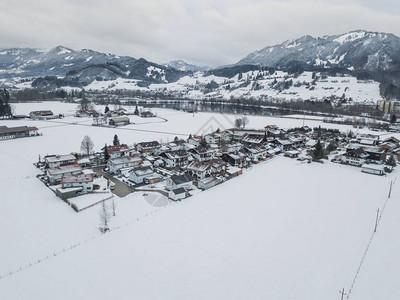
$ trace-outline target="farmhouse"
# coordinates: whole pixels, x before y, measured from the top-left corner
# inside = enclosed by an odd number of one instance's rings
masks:
[[[78,165],[67,165],[63,166],[57,167],[47,169],[46,172],[48,179],[51,184],[59,183],[64,175],[77,175],[82,173],[82,169],[83,168]]]
[[[44,110],[40,111],[34,111],[30,112],[29,117],[32,119],[50,119],[55,118],[55,117],[52,111],[48,110]]]
[[[68,154],[66,155],[54,155],[45,157],[45,162],[46,168],[54,168],[58,167],[72,164],[76,161],[76,157],[72,154]]]
[[[232,166],[239,167],[243,167],[247,165],[246,158],[247,158],[246,155],[241,152],[236,152],[238,153],[224,153],[222,156],[222,160],[223,160],[228,163]]]
[[[0,140],[6,140],[11,139],[20,138],[38,135],[38,128],[36,127],[32,127],[24,126],[14,127],[0,126]]]
[[[114,126],[122,126],[130,124],[130,120],[129,117],[116,117],[114,118],[110,118],[109,121],[109,125]]]

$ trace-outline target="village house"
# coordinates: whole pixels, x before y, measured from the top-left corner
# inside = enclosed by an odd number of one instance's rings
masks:
[[[99,117],[99,113],[95,110],[77,110],[75,114],[76,117]]]
[[[69,165],[75,163],[76,159],[76,157],[72,154],[68,154],[66,155],[58,155],[46,156],[45,159],[45,164],[46,168],[54,168],[62,166]]]
[[[86,174],[70,175],[66,175],[64,174],[61,179],[61,184],[63,189],[67,188],[78,187],[82,188],[82,191],[92,191],[93,189],[94,175],[92,174]]]
[[[24,126],[14,127],[0,126],[0,140],[7,140],[11,139],[27,137],[34,136],[38,135],[38,128],[36,127],[32,127]]]
[[[150,142],[142,142],[137,144],[136,146],[136,150],[142,154],[143,156],[147,156],[152,155],[156,156],[160,154],[161,154],[161,146],[159,142],[157,141],[152,141]]]
[[[197,179],[202,179],[207,177],[213,174],[220,174],[224,172],[226,164],[222,159],[217,158],[212,160],[208,161],[201,162],[195,161],[189,164],[187,168],[188,173],[193,177]]]
[[[276,146],[279,147],[282,152],[284,152],[290,150],[292,147],[292,142],[288,141],[290,140],[277,139],[275,142]]]
[[[56,118],[56,117],[51,110],[43,110],[41,111],[32,111],[29,113],[29,117],[32,119],[51,119]]]
[[[122,145],[113,145],[107,146],[107,151],[111,159],[113,159],[125,156],[132,156],[138,153],[132,148],[125,144],[120,144]],[[102,151],[106,150],[105,149],[103,146]]]
[[[236,152],[241,150],[243,146],[241,143],[237,142],[230,142],[232,143],[227,143],[222,145],[221,148],[222,152],[225,153],[229,153]]]
[[[108,171],[110,174],[114,174],[119,173],[121,169],[127,168],[131,168],[136,167],[142,164],[142,159],[137,155],[133,155],[135,156],[126,156],[113,159],[109,159],[107,163]]]
[[[217,133],[210,133],[212,134],[208,134],[204,136],[205,141],[209,144],[216,144],[220,142],[221,140],[221,135]]]
[[[243,167],[247,166],[247,160],[246,162],[247,157],[244,153],[240,152],[235,152],[237,153],[223,153],[222,156],[222,160],[223,160],[228,163],[232,166],[237,167]]]
[[[175,141],[168,143],[167,146],[169,148],[169,152],[170,151],[185,150],[185,145],[186,141],[184,140],[175,140]]]
[[[253,163],[257,163],[261,160],[264,160],[266,155],[266,149],[260,147],[254,146],[246,146],[243,151]]]
[[[187,191],[183,188],[179,188],[169,191],[168,196],[171,199],[175,201],[177,201],[186,198],[187,194]]]
[[[152,112],[148,111],[144,111],[143,112],[142,111],[140,115],[143,119],[144,118],[154,117],[154,114]]]
[[[199,147],[202,141],[202,137],[200,136],[191,136],[193,137],[189,137],[187,142],[190,144],[196,146],[194,147]]]
[[[201,162],[210,160],[214,158],[215,152],[211,149],[207,147],[200,146],[196,148],[189,151],[192,156],[196,161],[200,161]]]
[[[189,154],[184,150],[178,150],[174,151],[170,151],[162,153],[161,156],[165,163],[165,166],[169,168],[180,167],[184,166],[188,164]]]
[[[166,186],[167,190],[171,191],[179,188],[183,188],[187,191],[193,189],[193,178],[187,173],[182,174],[184,175],[173,175],[169,178],[167,179]]]
[[[359,166],[363,165],[366,161],[369,155],[364,151],[362,147],[354,148],[353,147],[347,149],[346,153],[343,154],[341,158],[342,163],[358,166]]]
[[[82,173],[82,169],[83,168],[78,165],[64,165],[66,166],[62,166],[50,168],[46,169],[46,173],[50,184],[54,184],[59,183],[64,175],[77,175]]]
[[[145,179],[148,178],[154,178],[154,171],[151,166],[144,166],[146,167],[141,167],[135,168],[130,170],[129,175],[129,179],[136,184],[138,184],[145,183]]]
[[[130,124],[130,120],[129,117],[114,117],[109,119],[109,125],[114,126],[124,126]]]

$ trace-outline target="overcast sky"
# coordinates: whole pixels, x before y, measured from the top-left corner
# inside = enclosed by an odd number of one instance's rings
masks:
[[[331,0],[290,0],[272,1],[250,0],[204,0],[198,1],[177,0],[0,0],[0,48],[21,47],[33,47],[51,49],[59,44],[76,50],[85,48],[122,55],[127,55],[137,58],[141,57],[161,64],[174,59],[183,59],[189,62],[203,65],[216,66],[234,63],[248,54],[261,48],[305,35],[319,36],[339,34],[358,29],[393,33],[400,36],[400,0],[394,0]]]

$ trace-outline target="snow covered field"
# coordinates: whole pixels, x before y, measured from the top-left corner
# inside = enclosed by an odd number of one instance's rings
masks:
[[[0,246],[0,299],[340,299],[339,289],[349,290],[374,228],[376,209],[385,209],[349,299],[399,299],[398,280],[400,273],[398,268],[400,244],[398,215],[399,211],[400,188],[396,182],[391,197],[385,206],[390,181],[398,177],[398,170],[385,178],[361,173],[359,168],[338,165],[329,162],[306,164],[283,157],[278,157],[253,167],[237,178],[180,202],[161,207],[138,192],[117,200],[117,216],[111,220],[112,232],[102,235],[98,232],[99,219],[97,206],[77,214],[41,183],[35,176],[38,172],[32,163],[38,160],[38,155],[77,152],[84,135],[90,135],[98,151],[117,134],[123,143],[132,144],[140,141],[171,140],[178,134],[184,137],[190,134],[231,127],[235,116],[205,113],[192,114],[164,109],[153,109],[158,116],[166,118],[168,123],[156,118],[135,120],[136,124],[118,128],[93,127],[89,118],[67,117],[61,120],[41,121],[0,121],[0,125],[14,126],[25,125],[37,126],[44,136],[0,142],[0,185],[1,191]],[[74,112],[74,105],[57,103],[16,104],[16,114],[28,113],[32,110],[51,109],[55,113]],[[249,127],[261,128],[269,124],[275,124],[283,128],[301,126],[304,120],[249,116]],[[306,120],[306,125],[348,130],[352,127]],[[7,275],[21,267],[22,271]]]

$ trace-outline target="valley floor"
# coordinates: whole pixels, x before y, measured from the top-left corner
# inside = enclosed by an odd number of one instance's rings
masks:
[[[77,152],[84,134],[91,136],[97,150],[111,141],[116,132],[121,141],[128,144],[155,139],[172,140],[176,134],[186,135],[232,125],[234,117],[217,114],[199,113],[194,116],[188,113],[158,109],[157,114],[168,119],[167,123],[141,123],[143,119],[125,128],[100,128],[91,126],[91,119],[69,117],[56,121],[0,121],[0,125],[14,126],[23,125],[37,126],[44,136],[0,142],[0,186],[1,190],[0,237],[2,244],[0,248],[0,299],[262,299],[340,299],[339,291],[344,287],[350,299],[398,299],[400,294],[397,288],[400,275],[398,265],[400,245],[398,220],[400,189],[396,181],[391,198],[387,199],[390,181],[398,177],[398,170],[384,177],[361,173],[359,168],[340,165],[329,162],[308,164],[282,157],[277,157],[246,170],[243,175],[177,203],[157,203],[138,192],[117,200],[117,216],[111,220],[112,231],[102,235],[98,232],[99,219],[97,206],[77,214],[49,190],[35,177],[38,171],[33,165],[39,155]],[[264,117],[250,117],[249,127],[259,128],[269,124],[275,124],[283,128],[301,126],[302,120]],[[377,229],[355,281],[355,277],[374,230],[376,213],[378,207],[382,213]],[[53,112],[67,114],[75,110],[70,104],[51,103]],[[17,104],[17,113],[26,113],[32,110],[40,110],[43,104]],[[305,122],[310,127],[318,126],[348,130],[352,127],[324,124],[317,120]]]

